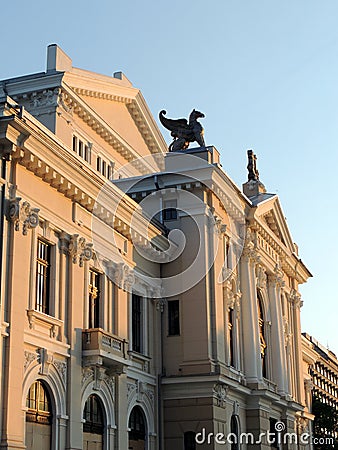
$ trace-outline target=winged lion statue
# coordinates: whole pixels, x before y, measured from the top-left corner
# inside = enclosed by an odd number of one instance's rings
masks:
[[[190,142],[196,141],[201,147],[205,146],[204,136],[204,131],[202,125],[198,121],[199,118],[205,118],[204,114],[197,110],[193,109],[189,117],[189,121],[183,118],[181,119],[170,119],[166,117],[165,118],[166,112],[165,110],[160,111],[159,116],[160,121],[164,127],[171,131],[171,135],[174,139],[172,143],[169,146],[169,152],[174,152],[178,151],[185,150],[189,147]]]

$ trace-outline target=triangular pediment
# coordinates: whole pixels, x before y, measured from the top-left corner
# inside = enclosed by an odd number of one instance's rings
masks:
[[[168,150],[165,141],[139,89],[133,87],[129,80],[120,73],[115,77],[110,77],[74,68],[70,72],[66,72],[63,79],[64,87],[71,90],[78,97],[88,106],[88,110],[94,111],[102,120],[102,125],[114,131],[117,137],[121,137],[121,140],[125,141],[137,156],[144,156],[160,152],[164,153]]]
[[[293,240],[288,227],[278,196],[274,194],[274,196],[268,198],[268,199],[257,204],[257,209],[255,215],[256,218],[263,227],[279,241],[292,252],[296,251],[295,250]]]

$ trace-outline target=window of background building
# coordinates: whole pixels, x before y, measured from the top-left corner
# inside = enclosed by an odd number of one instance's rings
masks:
[[[50,245],[42,240],[38,238],[37,258],[36,275],[36,304],[35,308],[36,310],[46,314],[50,314],[50,264],[51,252]]]
[[[132,296],[132,350],[141,353],[142,349],[142,318],[143,320],[142,313],[142,298],[138,295],[133,293]]]
[[[164,202],[163,219],[164,221],[177,220],[177,200],[169,200]]]
[[[168,302],[168,335],[170,336],[179,335],[180,333],[180,321],[179,304],[179,300],[172,300]]]
[[[89,328],[100,328],[100,289],[101,275],[93,269],[89,269],[89,274],[88,299],[89,318],[88,323]]]

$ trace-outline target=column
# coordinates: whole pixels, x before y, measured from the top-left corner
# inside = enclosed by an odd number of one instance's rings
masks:
[[[283,328],[283,322],[281,298],[281,286],[283,285],[282,272],[276,267],[274,274],[268,276],[268,288],[271,311],[271,349],[272,363],[271,368],[273,381],[277,384],[277,388],[280,395],[285,396],[287,393],[287,376],[286,361],[285,342]]]
[[[259,333],[258,324],[257,298],[255,278],[255,265],[258,260],[258,256],[255,250],[248,246],[243,252],[240,263],[242,300],[242,316],[243,338],[244,362],[245,375],[249,383],[256,383],[262,380],[262,376]]]
[[[69,417],[67,443],[67,450],[81,450],[83,445],[82,428],[81,391],[82,363],[82,339],[83,317],[84,285],[84,275],[83,268],[79,266],[77,259],[68,258],[68,294],[67,298],[68,310],[68,337],[71,348],[68,363],[67,402]]]

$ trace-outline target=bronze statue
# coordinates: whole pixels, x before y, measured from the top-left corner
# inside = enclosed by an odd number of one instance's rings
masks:
[[[189,147],[190,142],[196,141],[201,147],[205,146],[204,136],[203,138],[204,131],[202,126],[197,119],[206,117],[200,112],[193,109],[189,117],[189,122],[185,119],[169,119],[165,117],[166,111],[162,110],[159,114],[159,118],[161,122],[164,127],[171,131],[171,135],[174,139],[172,143],[169,146],[169,152],[174,152],[178,151],[185,150]]]
[[[254,155],[253,150],[249,150],[247,151],[248,159],[248,163],[247,167],[248,171],[248,181],[254,180],[252,181],[258,181],[259,179],[259,173],[257,169],[256,162],[257,158],[255,154]]]

